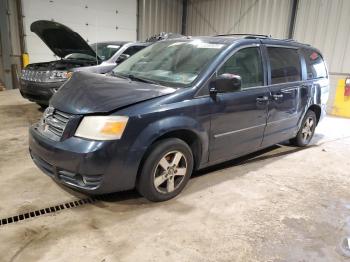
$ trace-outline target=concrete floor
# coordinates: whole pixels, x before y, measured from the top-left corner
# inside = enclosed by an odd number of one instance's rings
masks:
[[[287,145],[275,146],[261,152],[197,173],[179,197],[164,203],[150,203],[133,192],[118,193],[106,200],[0,227],[0,261],[202,261],[345,261],[348,254],[343,240],[350,235],[350,120],[328,117],[318,127],[311,146],[302,150]],[[23,99],[16,90],[0,92],[0,219],[77,199],[82,196],[59,186],[35,167],[28,154],[27,141],[27,130],[29,125],[38,120],[41,114],[38,106]]]

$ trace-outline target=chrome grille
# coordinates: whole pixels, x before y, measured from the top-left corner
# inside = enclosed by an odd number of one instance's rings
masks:
[[[47,119],[48,129],[55,134],[61,137],[67,124],[69,120],[69,115],[64,113],[57,110],[54,110],[54,114],[53,112],[52,117]]]
[[[48,82],[49,79],[51,74],[51,71],[45,71],[27,70],[22,70],[22,74],[21,77],[22,79],[27,81],[42,82]]]
[[[69,75],[67,71],[63,70],[44,70],[26,69],[22,69],[21,79],[25,81],[38,82],[55,82],[66,81],[69,77]]]
[[[45,110],[44,115],[42,121],[42,131],[45,135],[54,140],[59,141],[61,138],[63,134],[67,124],[71,118],[73,116],[71,115],[58,110],[51,107],[49,107]]]

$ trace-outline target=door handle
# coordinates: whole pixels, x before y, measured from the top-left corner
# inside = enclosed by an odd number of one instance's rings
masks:
[[[275,95],[271,95],[273,96],[274,100],[279,100],[277,99],[283,98],[283,94],[273,94]]]
[[[260,103],[262,102],[265,102],[269,100],[268,96],[260,96],[262,97],[258,97],[257,96],[256,101]]]

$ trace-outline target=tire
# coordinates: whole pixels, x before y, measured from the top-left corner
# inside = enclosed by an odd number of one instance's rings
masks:
[[[182,140],[175,138],[169,138],[157,142],[152,146],[148,155],[143,164],[136,187],[139,193],[147,199],[155,202],[166,201],[178,195],[186,185],[191,175],[193,168],[193,155],[191,150],[187,143]]]
[[[295,138],[294,138],[290,140],[291,144],[301,147],[303,147],[307,146],[310,142],[314,134],[317,122],[316,116],[314,112],[310,110],[309,110],[304,117],[300,128]]]

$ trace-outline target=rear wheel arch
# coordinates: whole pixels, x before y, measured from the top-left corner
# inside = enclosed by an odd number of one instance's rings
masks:
[[[310,106],[307,111],[309,111],[309,110],[314,112],[316,116],[317,123],[317,125],[321,117],[321,107],[318,105],[314,104]]]

